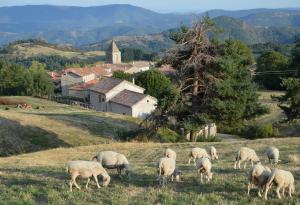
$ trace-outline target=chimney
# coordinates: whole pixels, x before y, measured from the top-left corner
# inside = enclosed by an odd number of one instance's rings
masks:
[[[135,86],[135,78],[134,79],[133,77],[132,82]]]

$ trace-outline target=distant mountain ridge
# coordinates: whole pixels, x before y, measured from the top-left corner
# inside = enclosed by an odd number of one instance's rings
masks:
[[[42,6],[26,6],[0,7],[0,45],[2,45],[15,40],[33,38],[37,38],[46,40],[51,43],[63,44],[68,43],[77,46],[81,46],[95,43],[118,36],[140,36],[160,33],[169,29],[178,28],[182,23],[188,25],[207,14],[213,18],[224,16],[227,17],[232,17],[240,21],[245,22],[253,27],[288,27],[294,31],[292,33],[300,27],[300,9],[255,9],[235,11],[217,10],[213,10],[196,14],[162,14],[147,9],[125,4],[115,4],[106,6],[86,7],[58,6],[40,5]],[[221,27],[227,28],[226,24]],[[237,26],[237,30],[241,30]]]

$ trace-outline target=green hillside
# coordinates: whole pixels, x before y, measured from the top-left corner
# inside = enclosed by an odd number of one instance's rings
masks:
[[[59,147],[70,147],[106,143],[114,140],[120,131],[137,129],[139,121],[133,118],[115,114],[90,111],[77,107],[59,104],[51,101],[28,97],[6,97],[4,98],[26,103],[32,105],[33,109],[19,109],[14,105],[9,106],[5,105],[0,105],[0,156],[4,156],[27,152],[42,150]]]

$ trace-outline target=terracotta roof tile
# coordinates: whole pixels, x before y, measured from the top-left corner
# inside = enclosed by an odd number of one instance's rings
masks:
[[[72,90],[76,90],[79,91],[83,90],[87,90],[92,87],[100,81],[96,79],[85,83],[81,83],[73,86],[68,89]]]
[[[70,73],[68,72],[74,73],[74,74],[82,77],[85,76],[92,74],[94,74],[99,77],[100,76],[110,76],[112,75],[111,71],[102,67],[98,66],[94,67],[88,68],[68,68],[63,71],[66,73]]]

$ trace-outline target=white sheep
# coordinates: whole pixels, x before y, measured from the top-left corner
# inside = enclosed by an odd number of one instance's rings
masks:
[[[171,175],[171,179],[173,182],[173,177],[175,177],[177,182],[178,180],[179,182],[179,178],[182,173],[180,170],[176,169],[176,162],[173,158],[169,158],[165,157],[164,158],[160,158],[157,164],[158,171],[159,175],[159,183],[163,185],[163,186],[167,184],[167,180]]]
[[[168,147],[165,151],[164,156],[168,158],[172,158],[172,159],[176,160],[176,152],[169,148]]]
[[[217,151],[215,147],[213,146],[210,147],[210,152],[211,158],[212,160],[217,159],[218,159]]]
[[[189,155],[189,159],[188,163],[190,164],[191,160],[193,160],[195,164],[197,158],[206,157],[206,158],[210,158],[210,157],[205,149],[196,147],[197,148],[192,148],[190,151]]]
[[[71,161],[67,163],[67,171],[70,175],[71,179],[69,183],[71,193],[72,191],[73,183],[79,190],[81,189],[77,183],[76,184],[76,179],[79,175],[83,178],[87,178],[87,182],[86,187],[87,188],[90,181],[90,177],[92,177],[93,176],[98,188],[100,188],[97,177],[98,175],[102,175],[103,179],[103,186],[108,186],[110,182],[110,177],[104,168],[98,162],[90,161]]]
[[[281,188],[282,190],[282,195],[284,198],[285,194],[285,189],[288,188],[289,190],[289,196],[292,197],[292,193],[296,192],[295,191],[294,181],[294,177],[292,173],[288,171],[278,169],[274,169],[268,179],[266,186],[265,194],[265,198],[267,201],[267,198],[268,192],[271,187],[272,184],[275,184],[277,188],[276,191],[278,198],[281,199],[280,190]]]
[[[269,177],[271,174],[271,172],[270,168],[262,166],[263,165],[258,164],[251,167],[248,173],[248,195],[250,195],[250,190],[253,185],[257,186],[258,188],[258,196],[261,197],[261,190],[265,187]]]
[[[130,175],[131,169],[128,161],[125,155],[116,152],[110,151],[104,151],[97,154],[97,155],[93,157],[93,160],[95,160],[99,162],[104,168],[111,169],[117,169],[117,171],[120,175],[122,172],[122,170],[125,170],[125,174],[128,176]]]
[[[273,164],[271,163],[278,164],[276,163],[280,162],[279,157],[279,149],[273,146],[271,146],[267,148],[266,153],[269,160],[269,163]]]
[[[253,163],[260,163],[260,161],[254,150],[246,147],[241,147],[236,156],[236,160],[234,165],[234,169],[238,168],[237,167],[237,165],[240,170],[240,166],[241,162],[246,161],[244,165],[244,170],[246,167],[247,161],[250,161],[252,166],[253,166]]]
[[[207,181],[209,182],[212,178],[213,174],[211,171],[212,165],[210,159],[205,157],[201,157],[203,158],[197,158],[196,163],[197,172],[200,174],[201,178],[201,184],[203,181],[203,173],[206,173],[206,177],[205,175]]]

